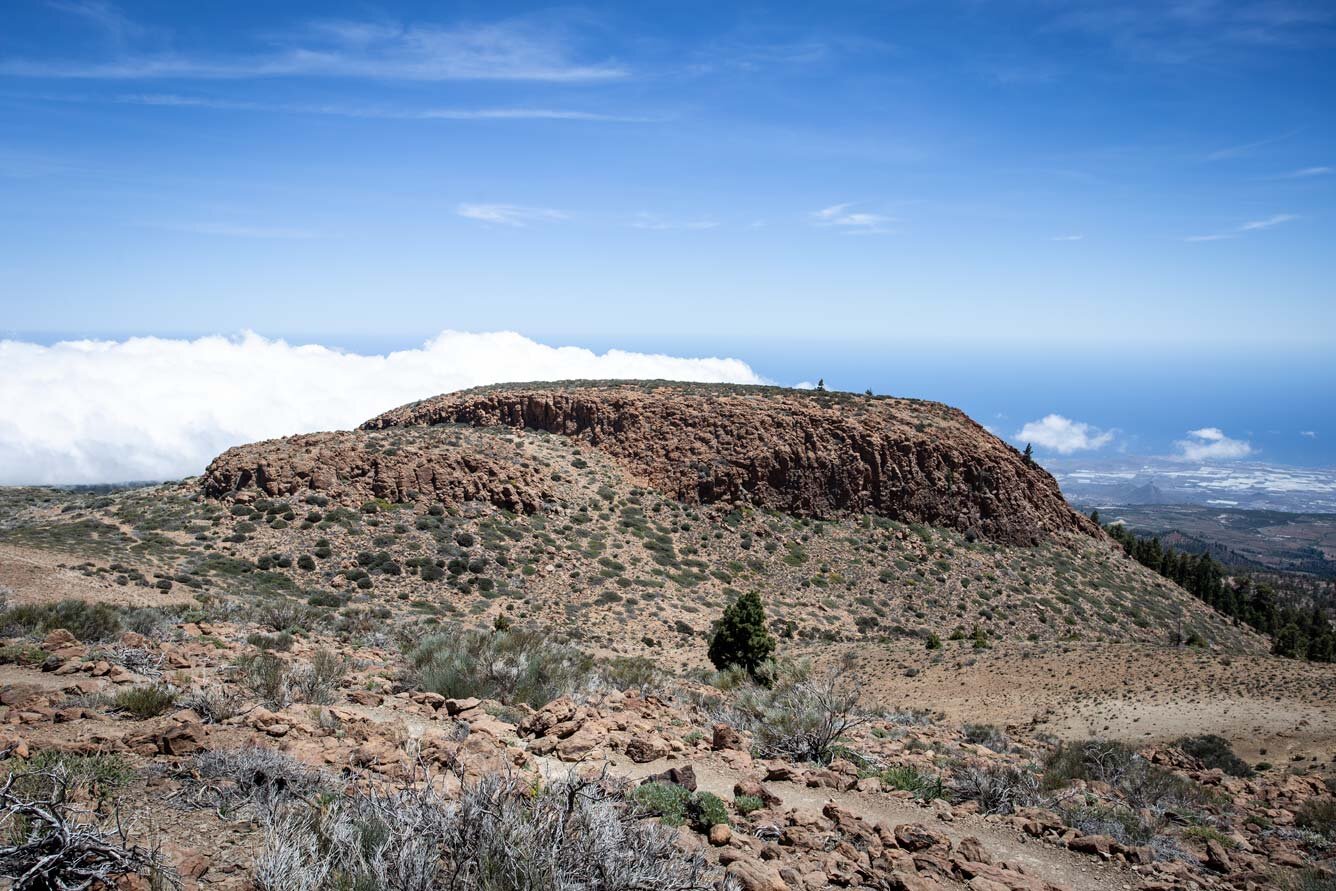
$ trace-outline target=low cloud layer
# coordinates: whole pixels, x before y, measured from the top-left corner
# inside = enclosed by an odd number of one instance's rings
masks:
[[[1102,431],[1086,423],[1072,420],[1057,414],[1050,414],[1040,420],[1026,423],[1015,436],[1015,440],[1030,443],[1042,449],[1065,455],[1079,451],[1096,450],[1112,441],[1114,434],[1110,431]]]
[[[124,341],[75,341],[46,345],[0,340],[0,484],[81,483],[171,479],[200,473],[213,456],[232,445],[302,432],[350,428],[376,414],[410,401],[462,388],[500,382],[590,378],[673,379],[712,382],[762,383],[762,379],[745,363],[737,359],[685,358],[613,350],[600,354],[576,347],[549,347],[514,333],[466,333],[447,331],[418,348],[381,355],[359,355],[317,345],[298,346],[248,333],[240,338],[208,337],[195,340],[136,338]]]
[[[1190,461],[1231,460],[1246,457],[1254,453],[1250,442],[1230,438],[1219,428],[1209,427],[1187,432],[1188,438],[1175,443],[1179,449],[1181,458]]]

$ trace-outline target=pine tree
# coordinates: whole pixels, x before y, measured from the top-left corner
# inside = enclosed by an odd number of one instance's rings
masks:
[[[1272,649],[1273,655],[1289,658],[1299,658],[1305,650],[1306,643],[1298,627],[1291,623],[1278,631],[1275,636]]]
[[[722,616],[715,624],[708,651],[708,658],[720,670],[736,665],[755,675],[759,667],[772,656],[776,647],[776,641],[766,627],[764,609],[759,595],[753,591],[741,595],[725,609]]]
[[[1023,460],[1028,465],[1033,463],[1033,449],[1031,443],[1027,443],[1023,453]]]

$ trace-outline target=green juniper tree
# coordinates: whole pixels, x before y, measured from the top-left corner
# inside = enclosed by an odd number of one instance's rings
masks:
[[[776,641],[766,627],[764,608],[757,592],[747,592],[725,608],[722,616],[715,624],[708,651],[708,658],[720,670],[736,665],[755,675],[760,666],[775,653]]]

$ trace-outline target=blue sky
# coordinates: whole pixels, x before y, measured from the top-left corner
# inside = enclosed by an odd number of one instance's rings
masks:
[[[8,0],[0,43],[0,336],[46,344],[59,338],[255,332],[370,351],[418,344],[442,330],[518,330],[543,342],[737,356],[785,383],[827,370],[841,384],[943,398],[986,416],[1061,412],[1110,430],[1137,427],[1162,450],[1186,429],[1248,425],[1312,431],[1328,422],[1336,325],[1336,11],[1329,3],[1274,0],[782,4],[656,3],[539,7],[502,3],[201,3]],[[1110,409],[1120,375],[1153,384],[1182,368],[1176,393],[1184,403],[1234,405],[1226,379],[1285,417],[1152,419]],[[999,359],[1045,381],[993,399]],[[1336,462],[1315,435],[1273,454]]]

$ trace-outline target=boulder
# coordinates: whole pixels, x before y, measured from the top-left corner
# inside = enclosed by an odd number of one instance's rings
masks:
[[[1086,854],[1096,855],[1106,860],[1110,859],[1118,844],[1113,838],[1103,835],[1085,835],[1073,839],[1067,844],[1071,850]]]
[[[667,755],[667,746],[659,739],[655,737],[637,736],[630,740],[625,747],[625,753],[634,763],[648,763],[659,759]]]
[[[712,747],[715,751],[724,750],[745,750],[747,745],[743,735],[736,729],[726,724],[718,723],[713,726]]]
[[[1205,863],[1208,868],[1219,873],[1226,874],[1233,871],[1234,867],[1230,857],[1224,846],[1218,841],[1214,839],[1209,839],[1206,844],[1206,854]]]
[[[768,807],[774,807],[783,803],[781,799],[758,781],[754,779],[744,779],[735,783],[733,790],[734,797],[747,796],[759,799]]]
[[[478,708],[481,704],[481,700],[475,697],[467,698],[451,698],[445,699],[444,704],[448,715],[453,716]]]
[[[894,834],[897,844],[906,851],[917,852],[935,849],[941,849],[949,852],[951,848],[951,841],[947,836],[920,823],[911,823],[894,826]]]
[[[80,646],[80,642],[69,630],[62,628],[56,628],[48,632],[42,643],[42,649],[51,651]]]
[[[775,866],[746,857],[741,857],[728,864],[725,875],[735,880],[743,891],[788,891],[788,886]]]
[[[682,787],[692,792],[697,790],[697,779],[691,765],[673,766],[666,771],[645,778],[644,783],[654,782],[671,783]]]

